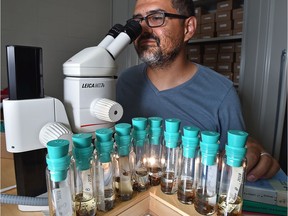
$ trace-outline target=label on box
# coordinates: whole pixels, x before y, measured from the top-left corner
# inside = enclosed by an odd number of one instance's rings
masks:
[[[227,30],[223,31],[217,31],[217,36],[220,37],[228,37],[233,35],[233,34],[232,30]]]
[[[239,9],[234,9],[232,12],[232,18],[235,19],[239,19],[239,18],[243,19],[243,8],[237,8]]]
[[[217,22],[216,30],[218,31],[227,30],[231,30],[232,28],[232,21],[228,20],[226,21],[221,21]]]
[[[207,23],[215,22],[215,13],[209,13],[211,14],[206,14],[201,16],[201,22],[202,24]]]
[[[219,22],[217,21],[231,20],[231,11],[229,10],[227,11],[217,11],[216,14],[216,21]]]
[[[234,53],[219,53],[218,60],[218,61],[227,62],[233,62],[234,60]]]
[[[219,47],[218,49],[218,44],[207,44],[205,45],[204,46],[204,52],[205,54],[214,53],[218,53]]]
[[[219,52],[234,52],[234,43],[221,43],[219,46]]]

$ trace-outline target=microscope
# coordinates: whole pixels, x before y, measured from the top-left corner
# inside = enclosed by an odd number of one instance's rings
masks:
[[[64,82],[64,103],[55,98],[44,95],[43,87],[42,62],[42,49],[38,47],[7,46],[8,83],[9,85],[9,98],[3,100],[3,109],[5,130],[6,144],[7,151],[13,153],[14,157],[17,191],[18,196],[34,197],[41,196],[47,192],[45,172],[46,168],[46,163],[45,158],[47,153],[46,148],[47,142],[54,139],[68,139],[72,144],[72,133],[91,133],[94,135],[95,130],[99,128],[112,128],[116,122],[121,119],[123,112],[122,106],[115,101],[116,91],[117,68],[115,60],[122,50],[135,40],[140,35],[142,30],[141,25],[137,22],[132,20],[127,22],[125,26],[118,24],[114,25],[102,41],[96,47],[89,47],[84,49],[69,59],[63,64]],[[49,209],[48,206],[29,206],[19,203],[18,208],[23,211],[36,211]],[[33,79],[22,75],[25,70],[31,71]],[[26,65],[28,58],[33,59],[31,68],[27,69]],[[31,52],[31,56],[26,54]]]
[[[111,38],[109,33],[98,46],[86,48],[75,55],[63,64],[63,71],[65,76],[64,83],[64,102],[73,132],[78,133],[94,133],[96,129],[113,127],[114,123],[121,119],[123,112],[122,106],[114,101],[116,96],[116,82],[117,68],[115,62],[115,60],[121,51],[130,43],[136,39],[141,32],[141,27],[139,23],[134,21],[130,21],[123,27],[123,31],[114,39],[110,43],[108,42]]]

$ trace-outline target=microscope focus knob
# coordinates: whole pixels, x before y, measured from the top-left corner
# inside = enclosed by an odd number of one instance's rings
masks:
[[[90,113],[94,116],[101,120],[103,120],[109,122],[116,122],[120,120],[123,114],[123,110],[122,106],[118,103],[112,100],[105,98],[100,98],[93,100],[90,107]]]
[[[69,148],[71,151],[72,145],[72,136],[73,134],[69,127],[68,127],[62,123],[58,122],[49,122],[42,127],[39,133],[39,140],[42,145],[46,147],[47,147],[47,143],[52,140],[63,139],[64,139],[68,140],[70,144]]]

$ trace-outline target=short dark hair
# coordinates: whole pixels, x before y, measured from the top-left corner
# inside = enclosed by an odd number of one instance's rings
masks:
[[[173,8],[175,8],[178,12],[179,14],[189,16],[189,17],[191,16],[195,16],[195,10],[193,0],[171,0]]]

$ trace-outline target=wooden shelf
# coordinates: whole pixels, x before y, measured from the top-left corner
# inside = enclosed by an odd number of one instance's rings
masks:
[[[207,38],[205,39],[206,38],[202,39],[193,39],[189,40],[189,43],[203,43],[210,42],[225,41],[237,40],[241,40],[242,39],[242,35],[232,35],[234,36],[222,37]]]

